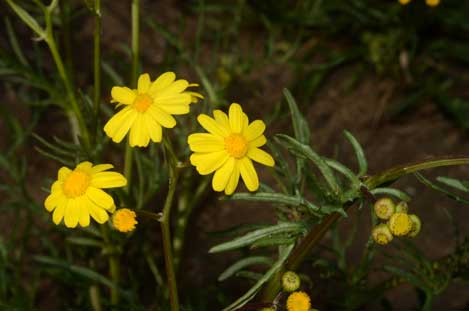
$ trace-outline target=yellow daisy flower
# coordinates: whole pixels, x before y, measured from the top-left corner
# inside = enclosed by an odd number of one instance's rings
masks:
[[[70,228],[74,228],[79,224],[83,227],[89,226],[90,222],[90,216],[101,224],[106,222],[109,218],[108,213],[114,212],[115,206],[113,198],[101,189],[108,188],[123,187],[128,183],[122,174],[115,172],[105,172],[114,166],[110,164],[102,164],[94,166],[89,162],[82,162],[76,166],[74,170],[64,167],[60,168],[58,172],[58,179],[52,184],[51,193],[46,199],[44,203],[45,207],[49,212],[53,212],[52,220],[57,225],[64,219],[65,225]]]
[[[169,128],[173,128],[176,124],[176,119],[171,115],[180,115],[189,113],[189,106],[193,99],[194,93],[200,95],[194,92],[185,92],[186,88],[190,86],[187,80],[175,80],[176,76],[173,72],[166,72],[160,76],[152,83],[149,74],[143,74],[139,77],[138,82],[137,89],[132,89],[125,87],[113,87],[111,91],[112,102],[118,102],[118,106],[124,105],[125,107],[117,113],[108,121],[104,127],[104,132],[116,143],[120,143],[130,130],[129,142],[130,146],[146,147],[151,139],[154,142],[161,142],[162,138],[162,127]]]
[[[198,133],[189,135],[188,142],[190,149],[194,152],[190,157],[190,161],[201,175],[207,175],[215,172],[212,181],[213,190],[220,192],[224,190],[227,195],[231,195],[237,187],[240,175],[249,191],[256,191],[259,187],[259,182],[257,173],[251,160],[269,166],[274,166],[274,159],[266,152],[258,148],[266,144],[266,139],[263,133],[265,129],[264,121],[256,120],[250,123],[247,116],[243,111],[239,104],[232,103],[229,109],[229,116],[220,110],[213,111],[214,119],[204,114],[198,115],[198,121],[204,129],[210,133]]]
[[[123,232],[128,232],[133,231],[138,223],[136,219],[136,214],[135,212],[131,210],[126,208],[123,208],[118,210],[113,214],[112,221],[113,225],[118,231]]]

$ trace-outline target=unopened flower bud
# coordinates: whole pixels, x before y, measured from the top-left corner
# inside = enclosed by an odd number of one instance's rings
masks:
[[[376,201],[374,205],[374,210],[378,218],[385,220],[389,219],[394,213],[395,211],[395,205],[391,198],[387,197],[385,197]]]
[[[282,279],[282,287],[284,291],[288,292],[292,292],[296,290],[300,287],[300,282],[301,284],[300,278],[295,272],[291,271],[288,271],[283,274]]]
[[[421,228],[421,222],[418,216],[414,214],[409,215],[409,216],[412,222],[412,227],[409,233],[408,234],[409,237],[415,237],[420,232]]]
[[[411,231],[412,227],[412,221],[408,214],[404,213],[396,213],[391,216],[391,217],[388,223],[389,228],[392,234],[396,236],[402,236],[406,235]]]
[[[381,224],[373,228],[372,233],[372,237],[375,242],[381,245],[385,245],[392,241],[393,237],[389,228],[386,224]]]
[[[402,201],[400,202],[396,205],[395,212],[398,213],[408,213],[408,204],[406,202]]]

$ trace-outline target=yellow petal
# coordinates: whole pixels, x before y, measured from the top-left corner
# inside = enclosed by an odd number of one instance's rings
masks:
[[[156,93],[167,87],[175,80],[176,76],[173,72],[166,72],[161,75],[154,81],[150,87],[149,93],[156,95],[158,94]]]
[[[216,152],[208,153],[195,153],[191,155],[190,160],[191,164],[193,164],[201,175],[206,175],[211,173],[217,169],[222,166],[229,157],[225,150]]]
[[[92,202],[101,208],[108,209],[106,210],[111,210],[114,204],[113,198],[108,194],[102,190],[94,187],[89,187],[86,192],[86,197]]]
[[[167,128],[173,128],[176,124],[176,120],[169,114],[159,108],[155,105],[151,105],[153,106],[150,106],[146,113],[148,113],[153,119],[164,127]]]
[[[243,112],[241,106],[238,104],[234,103],[230,105],[229,112],[229,120],[231,128],[231,130],[235,133],[241,133],[243,126],[244,122],[243,117]]]
[[[248,141],[251,141],[257,138],[262,135],[266,127],[264,122],[260,120],[255,120],[245,129],[244,134],[244,135]]]
[[[56,191],[62,192],[63,182],[63,181],[58,180],[54,182],[51,187],[51,193],[58,192]]]
[[[264,145],[267,141],[264,135],[262,135],[248,142],[248,144],[249,148],[260,147]]]
[[[57,191],[52,193],[46,198],[45,202],[44,200],[44,205],[47,211],[51,212],[52,211],[59,205],[65,204],[66,198],[62,192],[61,191]]]
[[[58,180],[62,181],[66,179],[71,172],[71,169],[70,169],[66,167],[61,167],[58,172]]]
[[[95,174],[99,172],[105,171],[113,168],[114,166],[111,164],[99,164],[97,165],[92,167],[91,172],[91,174]]]
[[[92,164],[92,163],[88,161],[86,161],[79,163],[75,168],[88,173],[91,172]]]
[[[214,110],[213,113],[215,121],[219,123],[222,127],[226,128],[230,128],[229,119],[226,113],[220,110]]]
[[[221,125],[213,119],[210,117],[204,114],[200,114],[197,119],[203,128],[212,134],[217,135],[221,137],[226,137],[230,134],[228,128],[226,128]]]
[[[88,207],[89,204],[93,204],[85,197],[80,197],[79,199],[78,197],[79,205],[78,203],[79,216],[78,220],[81,227],[85,227],[89,226],[90,222],[90,215]]]
[[[141,94],[147,93],[150,87],[151,83],[149,74],[146,73],[139,76],[137,85],[138,93]]]
[[[67,203],[68,200],[65,200],[64,202],[56,207],[53,213],[53,222],[57,225],[62,221]]]
[[[275,162],[271,155],[266,152],[265,151],[258,148],[252,148],[248,150],[247,156],[253,160],[264,165],[272,167],[275,165]]]
[[[238,160],[240,172],[241,176],[249,191],[256,191],[259,187],[259,182],[256,170],[255,169],[252,162],[249,158],[245,157],[243,158]]]
[[[115,142],[118,143],[122,141],[122,140],[128,132],[130,128],[133,124],[138,115],[136,111],[130,107],[126,107],[113,116],[106,124],[104,128],[105,133]]]
[[[64,220],[66,227],[71,228],[72,228],[76,227],[78,223],[79,213],[78,203],[76,199],[69,199],[65,211]]]
[[[206,153],[211,152],[220,151],[224,149],[224,143],[223,139],[219,136],[207,133],[198,133],[189,135],[188,139],[188,143],[192,152],[201,152]]]
[[[106,222],[109,218],[109,217],[105,210],[102,208],[90,202],[92,204],[87,205],[87,206],[89,213],[94,220],[101,224],[102,224]]]
[[[125,177],[121,174],[116,172],[98,172],[100,173],[93,174],[92,177],[90,185],[91,187],[100,188],[109,188],[122,187],[126,185],[127,181]]]
[[[121,103],[121,104],[130,105],[132,104],[136,97],[136,92],[126,87],[113,87],[111,90],[111,94],[113,101]]]
[[[150,136],[146,127],[146,126],[143,115],[139,113],[130,130],[129,143],[131,147],[135,147],[136,146],[140,147],[144,147],[148,146],[150,138]]]
[[[189,84],[186,80],[181,79],[174,82],[167,87],[161,90],[155,94],[155,100],[156,100],[160,97],[168,96],[173,94],[177,94],[182,92],[187,88]]]
[[[190,95],[186,94],[179,94],[177,95],[173,95],[169,97],[161,98],[154,101],[155,105],[162,110],[169,114],[178,115],[186,114],[190,111],[189,105],[191,101]]]
[[[150,138],[153,142],[161,142],[162,138],[162,128],[160,124],[153,120],[154,119],[149,116],[150,115],[144,114],[144,121],[149,134]]]
[[[235,163],[232,173],[228,182],[225,189],[225,193],[226,195],[230,195],[233,194],[237,187],[239,180],[240,174],[238,160],[236,160]]]
[[[231,176],[234,168],[235,163],[235,159],[231,157],[218,169],[217,169],[213,177],[212,182],[212,186],[214,190],[219,192],[223,191],[226,187]]]

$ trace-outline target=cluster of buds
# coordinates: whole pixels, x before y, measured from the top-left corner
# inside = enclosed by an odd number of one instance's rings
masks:
[[[396,205],[392,199],[387,196],[376,201],[374,205],[374,211],[377,217],[385,222],[374,227],[372,231],[372,236],[375,242],[382,245],[385,245],[392,241],[394,236],[399,237],[414,237],[421,231],[421,222],[418,216],[414,214],[408,214],[408,206],[406,202],[400,202]]]

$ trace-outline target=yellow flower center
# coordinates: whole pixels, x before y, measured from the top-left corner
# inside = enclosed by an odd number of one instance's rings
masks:
[[[388,236],[386,234],[382,233],[377,233],[375,237],[375,241],[379,244],[384,245],[388,243],[389,241]]]
[[[149,95],[145,94],[138,94],[133,103],[133,107],[139,112],[143,113],[144,112],[150,107],[153,102],[153,100]]]
[[[228,153],[230,155],[235,158],[240,158],[244,157],[248,149],[248,145],[246,140],[242,135],[238,134],[232,134],[227,137],[226,137],[224,141],[225,143],[225,149]]]
[[[126,208],[122,208],[115,212],[115,213],[112,220],[113,224],[113,225],[118,231],[123,232],[129,232],[135,229],[135,225],[139,222],[136,221],[136,214],[135,212],[131,210]]]
[[[306,293],[299,291],[300,292],[295,292],[290,295],[287,300],[287,310],[290,311],[309,311],[311,307],[310,298]]]
[[[402,236],[407,234],[411,231],[412,227],[412,221],[408,215],[404,213],[395,213],[390,219],[389,224],[390,230],[394,236]]]
[[[66,179],[63,184],[63,191],[66,196],[70,198],[74,198],[83,195],[86,191],[89,185],[91,180],[90,176],[86,173],[82,171],[78,170],[74,170]]]

